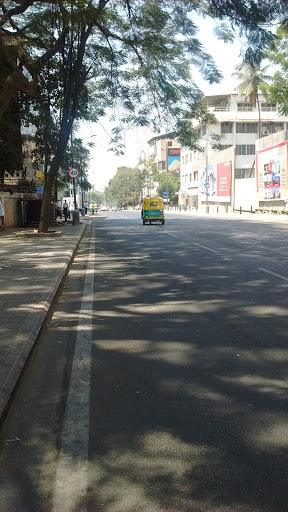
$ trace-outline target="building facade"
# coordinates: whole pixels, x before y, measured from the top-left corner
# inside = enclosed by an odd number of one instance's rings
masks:
[[[156,170],[160,173],[169,172],[173,172],[179,175],[180,173],[180,152],[181,146],[179,142],[175,138],[175,132],[165,133],[165,134],[156,136],[152,138],[148,141],[148,145],[147,158],[150,165]]]
[[[189,208],[207,209],[207,204],[226,211],[235,209],[254,210],[258,208],[258,196],[256,180],[256,168],[255,161],[256,141],[261,138],[287,129],[287,118],[281,117],[277,112],[276,105],[267,103],[263,95],[259,95],[260,117],[260,124],[258,107],[251,104],[243,98],[239,99],[238,94],[207,96],[203,101],[208,110],[216,116],[218,122],[214,125],[195,125],[194,128],[199,130],[199,144],[203,146],[203,153],[193,152],[187,148],[181,148],[181,156],[179,205]],[[231,172],[230,177],[226,176],[228,165],[224,152],[222,162],[226,164],[226,170],[220,168],[221,161],[213,165],[214,155],[220,151],[213,149],[213,134],[222,135],[221,150],[234,149],[228,158],[232,158],[230,168]],[[211,187],[211,175],[207,182],[209,172],[213,174],[214,183],[218,178],[218,196],[216,184],[214,188],[214,195],[210,195]],[[230,182],[230,195],[226,189],[226,198],[223,202],[223,192],[222,188],[226,179],[226,188]],[[214,166],[210,172],[208,166]],[[207,187],[203,194],[203,186]],[[230,196],[230,201],[225,200]]]

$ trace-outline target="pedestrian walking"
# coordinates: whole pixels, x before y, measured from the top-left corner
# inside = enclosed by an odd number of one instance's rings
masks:
[[[0,230],[3,231],[5,230],[5,217],[4,210],[1,199],[0,200],[0,213],[1,223]]]
[[[63,211],[65,222],[66,223],[67,223],[68,213],[68,204],[66,200],[65,200],[63,204]]]

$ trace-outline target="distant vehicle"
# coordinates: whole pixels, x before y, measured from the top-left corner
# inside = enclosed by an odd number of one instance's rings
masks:
[[[113,211],[117,211],[117,207],[114,206],[114,208],[113,206],[111,210]]]
[[[106,205],[102,205],[100,209],[100,211],[108,211],[109,210],[107,206]]]
[[[96,203],[90,203],[89,208],[89,212],[92,213],[93,216],[96,211],[97,214],[98,208]]]
[[[151,224],[153,222],[161,222],[163,226],[165,221],[164,217],[163,198],[161,197],[147,197],[143,199],[143,205],[141,213],[141,217],[143,221],[143,226],[147,223]]]

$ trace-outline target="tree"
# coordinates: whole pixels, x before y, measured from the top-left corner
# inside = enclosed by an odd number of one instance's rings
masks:
[[[112,206],[134,206],[139,203],[139,199],[141,190],[141,179],[140,174],[138,169],[123,166],[118,168],[116,173],[114,177],[110,180],[108,186],[105,190],[105,197],[108,204]]]
[[[169,199],[170,204],[176,204],[178,199],[178,196],[176,195],[179,190],[180,186],[180,177],[175,175],[171,173],[160,173],[159,174],[155,176],[155,179],[159,184],[157,191],[158,196],[162,196],[162,193],[168,191],[170,199],[170,201]]]
[[[288,39],[288,27],[280,27],[277,31],[277,39],[266,52],[267,57],[276,65],[278,69],[274,74],[271,84],[265,85],[265,92],[268,98],[271,103],[276,103],[279,113],[284,116],[288,115],[288,53],[287,49]]]
[[[92,186],[88,193],[88,203],[95,203],[98,205],[99,205],[104,202],[105,198],[105,197],[104,193],[96,190],[95,187]]]
[[[257,103],[258,113],[258,138],[262,137],[261,136],[261,112],[259,100],[259,91],[265,93],[265,85],[267,85],[267,80],[271,81],[271,76],[265,73],[269,70],[270,65],[268,65],[263,68],[260,67],[260,64],[254,63],[244,62],[243,64],[236,66],[236,73],[234,73],[240,81],[238,88],[238,93],[239,97],[244,97],[255,107]]]

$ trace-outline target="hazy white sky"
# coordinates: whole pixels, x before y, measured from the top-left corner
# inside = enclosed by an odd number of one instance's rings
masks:
[[[126,166],[133,167],[137,165],[140,157],[141,151],[145,149],[147,141],[155,135],[146,129],[141,128],[125,133],[126,152],[124,156],[117,157],[112,153],[108,151],[110,134],[109,133],[110,127],[107,119],[103,119],[98,123],[92,123],[83,125],[78,133],[83,138],[87,137],[87,141],[93,141],[96,145],[91,151],[91,158],[89,174],[89,181],[98,189],[104,189],[108,182],[115,174],[119,166]],[[199,86],[205,94],[218,94],[233,93],[237,83],[236,78],[231,76],[237,63],[241,62],[240,51],[241,45],[239,41],[233,44],[225,44],[214,37],[213,32],[213,24],[212,20],[201,20],[199,26],[200,28],[199,37],[206,49],[213,57],[224,78],[221,84],[211,85],[205,82],[200,78],[196,80]]]

